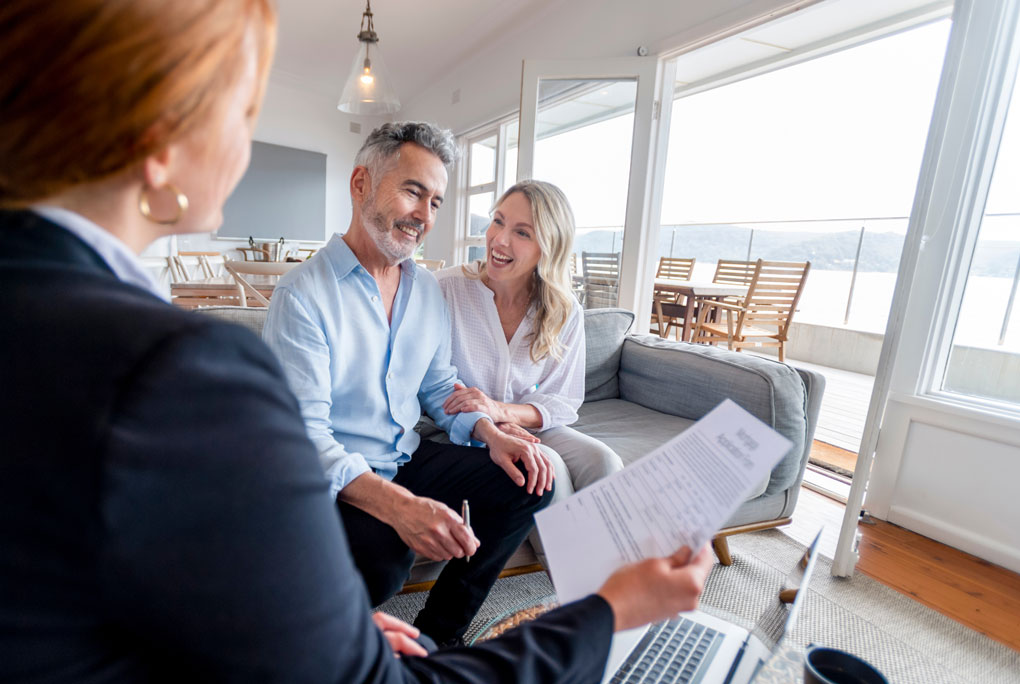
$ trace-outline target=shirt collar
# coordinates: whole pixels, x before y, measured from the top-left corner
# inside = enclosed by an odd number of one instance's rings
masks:
[[[96,252],[106,263],[117,278],[123,282],[139,287],[166,301],[167,297],[157,280],[145,267],[139,258],[119,238],[83,216],[64,208],[48,205],[36,205],[30,208],[35,213],[71,232]]]
[[[325,248],[336,273],[337,279],[342,280],[357,267],[362,266],[354,253],[343,239],[341,234],[337,233],[330,239]],[[416,265],[411,257],[400,263],[402,274],[416,279]]]

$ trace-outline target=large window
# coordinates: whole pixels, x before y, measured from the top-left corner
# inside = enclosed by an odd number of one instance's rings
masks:
[[[658,249],[660,256],[696,257],[695,279],[712,280],[717,259],[811,261],[812,268],[794,321],[880,333],[884,331],[948,35],[949,20],[943,20],[799,64],[686,96],[687,70],[701,66],[678,59],[677,77],[679,97],[673,103]]]
[[[517,119],[497,124],[468,137],[466,144],[467,189],[464,195],[465,206],[462,215],[466,218],[461,228],[455,258],[457,264],[485,258],[485,232],[490,222],[493,205],[504,190],[516,182],[518,135],[518,125]]]
[[[1020,280],[1020,196],[1017,191],[1020,186],[1020,125],[1018,107],[1018,89],[1014,87],[1006,122],[996,158],[994,174],[982,218],[976,246],[969,267],[963,299],[953,335],[951,350],[943,380],[943,389],[952,392],[1020,404],[1020,319],[1017,291]]]

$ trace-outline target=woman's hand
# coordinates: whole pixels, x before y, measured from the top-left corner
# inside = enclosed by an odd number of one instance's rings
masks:
[[[651,558],[621,567],[609,577],[597,593],[609,603],[614,615],[614,631],[621,631],[674,616],[678,613],[696,608],[707,577],[715,562],[707,544],[696,554],[685,546],[670,556],[658,558]]]
[[[477,388],[468,388],[456,382],[455,388],[443,405],[445,413],[452,414],[470,412],[481,412],[486,414],[496,423],[512,422],[505,404],[491,399]]]
[[[524,428],[517,424],[512,422],[502,422],[496,424],[497,428],[508,435],[525,441],[537,444],[541,442],[541,440]]]
[[[382,632],[394,652],[395,658],[401,655],[418,656],[427,656],[428,654],[425,648],[415,640],[420,634],[418,629],[397,618],[382,612],[376,612],[372,614],[372,619],[375,624]]]

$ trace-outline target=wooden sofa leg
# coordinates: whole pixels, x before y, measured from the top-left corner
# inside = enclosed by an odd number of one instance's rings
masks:
[[[726,566],[732,566],[732,558],[729,551],[727,537],[717,537],[712,540],[712,547],[721,565]]]

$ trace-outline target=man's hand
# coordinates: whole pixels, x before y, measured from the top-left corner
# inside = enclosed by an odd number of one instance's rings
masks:
[[[490,398],[477,388],[468,388],[459,383],[454,383],[454,390],[445,401],[443,407],[445,413],[449,415],[468,412],[481,412],[486,414],[496,423],[507,422],[511,420],[506,409],[506,405]]]
[[[471,556],[476,552],[480,542],[469,527],[465,525],[460,515],[441,502],[424,497],[413,496],[400,500],[395,515],[386,520],[410,549],[433,560],[447,560]]]
[[[476,424],[473,433],[476,439],[485,442],[489,449],[490,458],[505,471],[518,486],[524,486],[529,494],[536,494],[540,495],[546,491],[551,491],[555,475],[553,467],[548,458],[536,444],[513,437],[501,430],[488,420],[480,419]],[[515,465],[519,460],[528,474],[526,478]]]
[[[648,559],[622,567],[610,576],[597,593],[610,604],[614,615],[614,631],[620,631],[672,617],[680,612],[695,609],[713,563],[712,555],[707,546],[695,555],[686,546],[669,557]]]
[[[380,629],[387,640],[396,658],[401,655],[420,656],[428,656],[425,648],[415,640],[421,634],[418,629],[393,616],[380,612],[372,613],[372,619],[376,626]]]

